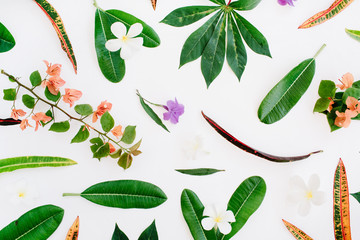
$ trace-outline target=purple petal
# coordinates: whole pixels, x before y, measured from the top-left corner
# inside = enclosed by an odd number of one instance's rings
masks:
[[[171,117],[171,113],[169,112],[167,112],[163,114],[164,121],[165,120],[169,120]]]

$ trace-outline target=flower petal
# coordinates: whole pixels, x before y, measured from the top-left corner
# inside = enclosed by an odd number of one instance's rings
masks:
[[[293,190],[301,190],[306,191],[307,188],[305,183],[303,179],[299,176],[293,176],[290,180],[290,182],[289,180],[291,186]]]
[[[310,176],[308,183],[308,190],[312,191],[312,192],[316,190],[320,187],[320,179],[318,175],[316,174],[314,174]]]
[[[204,229],[208,231],[212,229],[213,227],[214,229],[215,224],[215,220],[214,222],[213,218],[209,217],[210,218],[204,218],[201,222],[202,225]]]
[[[224,222],[217,223],[217,224],[219,231],[225,235],[229,234],[230,233],[232,228],[230,224],[229,223],[224,221]]]
[[[325,193],[321,191],[315,191],[317,192],[313,192],[312,204],[313,203],[315,205],[320,205],[324,203],[325,201]]]
[[[123,23],[119,22],[116,22],[111,25],[111,31],[118,39],[122,39],[124,35],[125,37],[126,35],[127,29],[125,25]]]
[[[131,26],[127,34],[128,37],[133,38],[137,36],[143,31],[143,27],[141,23],[136,23],[132,25]]]
[[[229,210],[225,212],[224,215],[223,220],[227,222],[235,222],[236,220],[233,212]]]
[[[116,52],[117,51],[123,46],[123,42],[119,39],[110,39],[112,40],[108,40],[105,44],[106,49],[112,52]]]
[[[125,60],[130,59],[132,56],[133,55],[133,51],[131,47],[130,48],[127,44],[125,45],[121,48],[120,55],[120,57]]]
[[[309,214],[311,208],[311,204],[309,200],[303,200],[300,204],[298,210],[299,215],[304,216],[308,215],[308,212]]]

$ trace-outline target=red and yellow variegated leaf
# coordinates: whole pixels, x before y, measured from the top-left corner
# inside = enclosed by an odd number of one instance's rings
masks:
[[[299,25],[299,29],[309,28],[320,24],[332,18],[342,11],[343,10],[355,0],[335,0],[335,2],[326,10],[320,12],[316,14],[307,20],[300,26]]]
[[[77,72],[77,65],[74,53],[72,47],[71,43],[66,32],[63,22],[60,16],[57,12],[52,5],[45,0],[34,0],[43,11],[46,14],[50,20],[61,42],[61,46],[64,51],[65,51],[73,66],[75,71],[76,74]]]
[[[79,231],[79,217],[77,217],[75,221],[69,230],[66,237],[66,240],[76,240],[78,239]]]
[[[290,223],[284,220],[282,220],[286,227],[289,231],[296,239],[301,240],[313,240],[312,238],[308,236],[308,235],[298,228]]]
[[[334,190],[333,194],[334,202],[334,231],[336,240],[351,240],[350,218],[349,199],[349,195],[348,186],[345,167],[341,159],[340,160],[336,170],[334,178]]]
[[[156,8],[157,0],[151,0],[152,5],[155,11]]]

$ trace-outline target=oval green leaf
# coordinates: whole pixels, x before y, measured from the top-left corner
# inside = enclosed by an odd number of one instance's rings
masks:
[[[127,126],[125,129],[125,130],[121,139],[121,141],[127,144],[132,144],[134,141],[136,137],[136,126]]]
[[[87,104],[79,104],[74,107],[74,109],[78,114],[83,116],[87,116],[93,113],[93,107],[92,109],[91,105]]]
[[[57,95],[53,95],[48,89],[48,87],[46,87],[45,90],[44,95],[45,93],[46,98],[51,101],[56,102],[61,98],[61,94],[60,91]]]
[[[87,129],[85,125],[81,126],[78,132],[71,141],[71,143],[80,143],[85,141],[89,138],[90,134],[89,130]]]
[[[4,89],[3,92],[4,94],[3,99],[7,101],[12,101],[16,100],[16,90],[15,88],[12,88],[8,89]]]
[[[114,127],[115,123],[114,119],[113,118],[108,111],[104,113],[101,117],[100,121],[102,128],[105,132],[108,132]]]
[[[336,90],[336,86],[334,82],[329,80],[322,80],[320,83],[318,93],[321,98],[333,98],[335,96]]]
[[[139,240],[158,240],[158,235],[155,223],[155,219],[150,226],[146,229],[143,232],[138,239]]]
[[[35,99],[31,96],[26,94],[22,96],[22,101],[25,106],[30,109],[33,109],[35,105]]]
[[[0,22],[0,53],[6,52],[10,50],[14,47],[16,43],[14,38],[7,28]]]
[[[66,132],[70,129],[70,125],[69,121],[65,121],[61,122],[57,122],[52,124],[49,130],[50,131],[61,133]]]
[[[209,168],[200,168],[196,169],[176,169],[176,171],[184,174],[198,176],[204,176],[214,174],[216,173],[225,171],[226,170],[221,170]]]
[[[99,145],[95,148],[97,149],[93,152],[93,158],[96,158],[100,160],[102,158],[107,157],[110,153],[110,147],[109,143],[101,143],[104,145]],[[94,145],[92,146],[96,146],[97,145]]]
[[[254,9],[261,1],[262,0],[239,0],[231,2],[229,6],[237,10],[241,11]]]
[[[319,99],[318,99],[315,105],[313,112],[317,112],[321,113],[327,110],[331,101],[332,100],[330,100],[326,98],[321,98]]]
[[[41,84],[42,80],[41,76],[39,72],[40,71],[33,71],[35,72],[31,73],[30,77],[30,81],[33,87],[39,86]]]
[[[23,215],[18,219],[14,221],[8,225],[0,231],[0,239],[3,240],[45,240],[49,238],[58,227],[63,219],[64,211],[62,208],[52,205],[46,205],[31,210]]]

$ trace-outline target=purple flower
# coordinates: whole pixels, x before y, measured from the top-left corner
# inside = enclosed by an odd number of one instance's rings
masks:
[[[287,4],[291,6],[294,6],[293,1],[296,1],[294,0],[278,0],[278,3],[281,5],[286,5]]]
[[[169,112],[164,113],[163,116],[164,120],[170,120],[170,122],[174,124],[178,123],[179,119],[179,118],[184,112],[184,105],[178,103],[177,99],[175,97],[175,101],[170,100],[168,101],[167,102],[167,106],[162,106]]]

